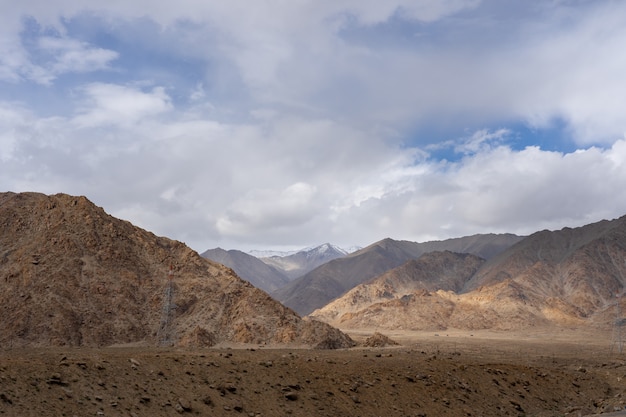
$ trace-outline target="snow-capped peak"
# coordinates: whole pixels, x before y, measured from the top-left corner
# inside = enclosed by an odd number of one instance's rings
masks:
[[[260,250],[252,250],[247,253],[258,258],[281,257],[281,258],[297,254],[303,254],[307,256],[323,256],[326,254],[331,254],[335,253],[337,254],[346,255],[361,248],[354,248],[354,250],[346,250],[338,246],[329,243],[325,243],[318,246],[311,246],[300,250],[290,251]]]
[[[284,257],[292,255],[299,252],[300,251],[287,251],[265,250],[251,250],[247,252],[247,253],[258,258],[280,257]]]

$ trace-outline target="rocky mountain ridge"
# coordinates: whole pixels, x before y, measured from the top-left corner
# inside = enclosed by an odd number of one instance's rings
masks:
[[[155,235],[109,215],[85,198],[59,194],[49,196],[37,193],[10,193],[0,193],[0,315],[11,320],[0,321],[0,345],[5,346],[105,346],[117,344],[149,345],[208,346],[224,343],[284,344],[326,347],[346,347],[352,344],[350,338],[326,324],[311,320],[303,320],[291,310],[274,301],[265,293],[237,277],[231,269],[203,258],[182,243]]]

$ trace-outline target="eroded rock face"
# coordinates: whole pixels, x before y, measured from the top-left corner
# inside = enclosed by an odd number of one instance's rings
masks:
[[[224,342],[273,344],[278,343],[317,345],[331,336],[337,340],[336,347],[347,347],[353,343],[349,337],[325,324],[301,318],[234,274],[233,270],[203,258],[182,243],[155,235],[109,215],[86,198],[59,194],[51,196],[35,193],[1,193],[0,198],[0,314],[11,319],[0,322],[0,343],[9,346],[47,346],[51,345],[96,346],[123,344],[206,346]]]

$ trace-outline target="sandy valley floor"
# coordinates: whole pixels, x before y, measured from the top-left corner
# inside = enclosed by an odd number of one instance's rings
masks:
[[[4,347],[0,352],[0,415],[14,416],[272,416],[581,416],[623,409],[626,405],[626,357],[611,334],[547,330],[515,335],[489,332],[385,332],[401,345],[383,348],[358,348],[334,351],[299,349],[275,349],[257,346],[188,350],[168,348],[114,347],[102,349],[57,348],[21,350]],[[351,333],[357,341],[363,341],[371,332]]]

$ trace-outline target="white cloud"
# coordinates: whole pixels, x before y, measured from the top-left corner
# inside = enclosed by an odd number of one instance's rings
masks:
[[[367,234],[417,240],[460,236],[488,231],[528,234],[541,229],[580,225],[606,218],[614,218],[625,214],[626,198],[619,190],[626,186],[626,141],[620,140],[607,150],[591,148],[566,154],[544,151],[534,146],[517,152],[505,146],[496,147],[465,158],[459,162],[440,165],[426,163],[421,165],[421,171],[409,166],[412,187],[389,193],[380,198],[372,198],[349,210],[336,221],[339,226],[349,219],[349,223],[375,225]]]
[[[8,5],[0,18],[0,96],[0,188],[84,194],[109,211],[153,231],[188,242],[200,251],[212,246],[305,246],[319,242],[365,245],[383,237],[423,240],[490,231],[528,233],[537,229],[574,225],[625,214],[626,201],[621,192],[626,176],[626,119],[622,103],[626,93],[624,53],[626,5],[619,2],[407,1],[218,1],[110,1],[91,4],[87,13],[84,0],[27,0]],[[519,151],[508,146],[520,125],[538,129],[559,124],[565,125],[562,141],[580,148],[579,152],[545,151],[533,143]],[[41,27],[26,34],[22,16],[31,16]],[[431,159],[439,150],[454,153],[448,162]],[[455,134],[421,136],[441,129]],[[98,42],[101,31],[112,43]],[[92,20],[102,27],[84,27]]]
[[[103,48],[91,46],[87,43],[66,37],[40,35],[35,35],[35,45],[28,50],[25,45],[20,32],[26,30],[19,25],[24,22],[27,12],[18,16],[8,10],[3,17],[0,17],[0,44],[0,81],[16,82],[31,81],[44,85],[50,85],[59,75],[72,72],[80,73],[106,69],[110,69],[110,63],[119,56],[116,52]],[[62,25],[55,21],[53,24],[59,29],[63,29]]]
[[[86,72],[100,70],[109,68],[110,63],[118,57],[118,53],[113,51],[101,48],[95,48],[85,43],[72,39],[44,36],[39,39],[39,48],[48,53],[53,55],[53,62],[50,66],[50,71],[55,75],[71,72]]]
[[[511,8],[511,16],[502,11],[507,9],[498,2],[461,0],[414,1],[400,0],[390,2],[345,0],[327,3],[309,1],[257,3],[240,1],[226,2],[185,0],[177,3],[136,1],[132,2],[109,2],[90,7],[91,14],[100,13],[109,21],[150,18],[175,34],[180,21],[190,21],[198,25],[183,37],[199,39],[190,43],[194,52],[237,72],[233,77],[243,81],[254,105],[270,105],[328,116],[340,112],[356,124],[371,123],[403,125],[450,122],[478,127],[500,120],[519,118],[537,127],[545,127],[556,119],[564,121],[579,144],[610,143],[624,134],[626,122],[620,100],[626,92],[622,75],[626,70],[626,61],[619,51],[626,40],[622,18],[626,13],[626,5],[619,2],[555,3],[528,2]],[[54,65],[57,71],[105,68],[119,53],[65,38],[66,45]],[[80,18],[85,2],[67,0],[61,5],[38,1],[22,2],[17,10],[63,30],[59,17]],[[9,52],[0,72],[6,80],[19,75],[49,83],[55,78],[55,69],[31,64],[14,44],[2,50]],[[425,35],[410,41],[402,37],[374,44],[366,41],[378,31],[395,23],[394,19],[422,22],[415,30]],[[342,30],[358,29],[367,34],[344,38]],[[9,9],[5,21],[17,13]]]
[[[619,108],[626,90],[622,75],[626,69],[626,58],[616,50],[626,42],[626,29],[623,24],[623,18],[626,14],[626,4],[619,2],[602,2],[592,9],[571,10],[569,14],[544,21],[546,26],[529,35],[525,48],[509,54],[512,64],[513,78],[522,116],[539,126],[544,126],[556,118],[563,119],[568,125],[573,136],[580,144],[609,143],[622,136],[626,130],[626,118]]]
[[[401,239],[422,240],[485,232],[529,233],[544,227],[572,226],[625,214],[626,200],[619,191],[626,186],[626,140],[618,140],[610,149],[590,148],[571,153],[548,152],[532,146],[517,152],[497,142],[504,132],[481,130],[463,139],[472,151],[459,161],[442,163],[428,159],[427,154],[416,148],[398,147],[379,136],[352,129],[327,120],[307,121],[275,115],[261,125],[232,125],[191,118],[190,114],[168,110],[168,118],[150,117],[160,114],[161,105],[154,106],[158,111],[129,110],[134,116],[104,111],[113,125],[125,127],[103,135],[102,123],[83,124],[78,131],[72,119],[39,119],[4,104],[2,110],[3,142],[12,151],[4,153],[0,185],[6,189],[85,194],[108,211],[155,232],[182,240],[200,250],[219,245],[228,247],[302,245],[325,241],[364,245],[387,236]],[[105,86],[105,90],[147,99],[148,103],[168,102],[131,88]],[[97,104],[97,108],[108,109],[107,105]]]
[[[0,38],[0,81],[11,82],[17,82],[20,78],[19,72],[21,68],[26,60],[23,52],[21,48],[17,48],[14,41],[10,35],[6,37]]]
[[[27,125],[27,117],[24,111],[8,103],[0,103],[0,161],[6,161],[14,157],[18,134],[18,131]]]
[[[315,204],[316,187],[309,184],[299,182],[291,185],[281,190],[263,189],[263,188],[252,190],[243,198],[235,200],[227,210],[227,213],[218,219],[216,225],[219,232],[228,236],[241,236],[246,237],[252,234],[261,233],[266,236],[271,235],[274,229],[299,228],[313,219],[321,207]]]
[[[136,88],[111,84],[93,83],[82,88],[81,92],[85,97],[83,106],[79,111],[79,115],[73,118],[72,123],[80,128],[110,125],[129,126],[145,118],[161,114],[172,109],[170,98],[166,93],[163,87],[154,87],[150,92],[144,92]]]

